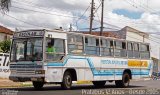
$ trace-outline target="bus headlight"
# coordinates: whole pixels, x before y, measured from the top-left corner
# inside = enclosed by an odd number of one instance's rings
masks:
[[[35,71],[35,74],[45,74],[45,71],[43,70],[39,70]]]
[[[12,74],[16,74],[16,70],[10,70]]]

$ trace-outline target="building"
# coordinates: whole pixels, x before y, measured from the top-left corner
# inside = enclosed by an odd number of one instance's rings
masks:
[[[0,74],[0,78],[8,78],[10,74],[8,63],[9,61],[9,54],[7,53],[1,53],[1,47],[0,50],[0,71],[1,69]],[[0,42],[2,42],[2,41],[11,39],[13,34],[13,33],[14,32],[9,29],[0,25]]]
[[[13,31],[7,28],[0,25],[0,42],[6,40],[11,39],[12,35],[13,35]]]
[[[118,35],[116,34],[118,33],[114,33],[118,31],[116,31],[105,31],[101,34],[106,37],[109,37],[120,38],[118,39],[122,38]],[[91,34],[94,35],[100,36],[98,35],[100,35],[100,31],[93,31]],[[89,34],[91,33],[87,32],[89,31],[80,31],[80,33]]]
[[[138,30],[128,26],[125,27],[118,31],[120,36],[121,36],[122,39],[125,39],[130,41],[143,42],[149,43],[149,34]]]

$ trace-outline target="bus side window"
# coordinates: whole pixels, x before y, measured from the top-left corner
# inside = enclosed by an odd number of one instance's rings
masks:
[[[110,42],[110,48],[114,48],[113,41],[112,39]]]
[[[126,57],[127,56],[126,51],[126,42],[120,41],[115,41],[115,56],[120,57]]]
[[[110,56],[114,56],[114,46],[113,42],[115,41],[111,40],[109,41],[110,45],[109,52],[110,52]]]
[[[47,38],[46,49],[47,47],[46,54],[46,59],[49,61],[56,61],[61,60],[64,56],[65,54],[65,50],[64,41],[65,43],[64,39],[52,38],[53,39]]]
[[[120,41],[115,40],[114,42],[115,46],[114,51],[114,56],[119,57],[120,57],[120,55],[122,47],[122,42]]]
[[[88,45],[88,38],[85,37],[85,44]]]
[[[128,46],[127,51],[128,58],[133,58],[133,46],[131,42],[128,42]]]
[[[85,53],[88,55],[99,55],[99,39],[97,39],[93,37],[85,37],[85,42],[86,40],[85,45]]]
[[[82,54],[83,52],[83,36],[79,35],[76,35],[68,34],[68,50],[69,54]]]
[[[46,47],[46,52],[56,52],[54,51],[52,50],[55,49],[55,44],[54,46],[55,39],[53,37],[52,39],[48,38],[47,40]]]
[[[122,42],[122,48],[121,53],[121,57],[127,57],[127,53],[126,46],[126,42]]]
[[[141,59],[146,59],[150,58],[150,52],[149,45],[143,44],[141,44],[140,47],[140,53]]]
[[[140,58],[139,45],[138,43],[134,43],[134,49],[133,56],[136,58]]]
[[[111,41],[108,39],[101,39],[101,44],[102,42],[101,49],[101,55],[104,56],[113,56],[113,44],[110,44],[114,42],[112,41]]]

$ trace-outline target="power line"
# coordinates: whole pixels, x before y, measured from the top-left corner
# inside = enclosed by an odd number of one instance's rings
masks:
[[[160,39],[159,37],[154,36],[150,34],[150,36],[156,39]]]
[[[140,23],[140,22],[131,22],[131,21],[128,21],[128,22],[125,20],[125,22],[127,22],[128,23],[129,22],[129,23],[134,23],[135,25],[134,26],[135,26],[136,24],[139,24],[139,25],[148,25],[148,26],[155,26],[155,25],[160,25],[160,23],[146,23],[146,22]],[[133,6],[133,7],[138,8],[138,6],[136,6],[129,2],[130,2],[125,0],[126,2]],[[123,20],[124,23],[124,20],[123,19],[119,19],[119,20]],[[116,22],[116,23],[122,23],[122,22]],[[109,18],[109,17],[104,17],[104,18]],[[112,18],[113,19],[113,18]],[[142,22],[142,21],[141,21]]]
[[[79,20],[87,20],[89,20],[84,18],[82,19],[82,18],[88,10],[90,6],[88,7],[87,8],[83,14],[79,17],[74,16],[66,16],[71,18],[76,18],[77,20],[75,25],[77,28],[78,30],[78,25],[77,24]],[[33,8],[37,7],[35,8],[39,7],[37,8],[43,10],[47,11],[51,11],[53,10],[49,10],[42,8],[38,6],[33,5],[31,6],[32,5],[27,5],[28,6],[35,7]],[[27,9],[18,7],[19,9],[27,10],[28,11],[34,11],[35,13],[35,11],[36,10],[31,9],[33,10],[29,9]],[[54,14],[49,13],[49,15],[55,15],[60,16],[67,17],[65,16],[63,15],[65,14],[61,15],[57,14],[59,15],[56,14],[58,13]],[[48,14],[48,13],[40,11],[36,11],[37,12],[40,13]],[[22,2],[22,3],[26,5],[27,4],[27,3]],[[21,2],[19,2],[15,1],[13,2],[19,3]],[[14,5],[14,7],[15,7],[15,6]],[[17,7],[16,7],[16,8],[17,8]]]
[[[143,6],[138,6],[138,4],[133,1],[129,2],[131,1],[125,0],[123,0],[132,6],[136,8],[141,8],[145,10],[150,12],[148,9]],[[134,4],[135,4],[135,5],[134,6]]]
[[[45,14],[52,15],[60,16],[74,18],[78,18],[80,17],[72,16],[67,16],[69,15],[65,16],[63,13],[63,15],[59,14],[55,13],[57,14],[53,13],[50,13],[36,10],[28,9],[15,6],[11,6],[11,7],[23,10],[31,11]],[[117,26],[112,25],[104,22],[104,24],[105,24],[109,25],[113,27],[117,27]],[[88,20],[89,19],[81,18],[84,20]],[[94,20],[97,22],[100,22],[96,20]],[[118,28],[119,28],[120,27],[118,27]]]
[[[23,10],[31,11],[45,14],[52,15],[60,16],[65,17],[74,18],[78,18],[79,19],[81,17],[73,16],[67,16],[59,14],[56,14],[45,12],[35,10],[23,8],[14,6],[11,6],[11,7]],[[106,24],[112,26],[117,27],[117,26],[112,25],[104,22],[104,24]],[[81,19],[86,20],[88,21],[89,20],[85,18],[81,18]],[[94,20],[97,22],[100,22],[96,20]],[[118,27],[118,28],[119,28],[120,27]]]
[[[52,12],[54,11],[49,8],[47,8],[41,7],[32,3],[27,3],[23,1],[24,2],[20,1],[22,2],[13,1],[13,2],[22,4],[26,6],[32,7],[43,10],[48,11],[52,11]],[[55,12],[56,12],[56,11],[55,10]]]
[[[39,27],[43,28],[45,27],[41,26],[29,23],[22,20],[16,18],[7,14],[5,15],[16,20],[24,23],[29,25]],[[158,42],[152,39],[148,39],[152,41],[160,44],[160,42]],[[138,40],[140,39],[138,39],[134,37],[133,37],[127,35],[127,36]]]
[[[137,24],[147,24],[147,23],[137,23],[137,22],[133,22]],[[150,26],[153,26],[153,25],[160,25],[160,24],[155,24],[155,23],[154,24],[150,24]],[[136,7],[132,5],[128,0],[127,3],[131,4],[133,7]],[[29,2],[29,3],[33,4],[33,2]],[[15,2],[19,3],[20,2],[14,1]],[[132,1],[133,3],[136,3]],[[37,6],[38,8],[41,8]],[[104,17],[105,19],[106,17]],[[120,23],[119,21],[118,23]],[[129,22],[132,23],[132,22]],[[99,1],[100,2],[100,0]],[[97,9],[99,9],[97,8]],[[26,3],[25,3],[26,4]],[[101,3],[100,3],[101,4]],[[34,7],[35,7],[35,6]],[[99,6],[100,7],[100,6]],[[137,7],[136,8],[137,8]],[[48,11],[48,10],[47,11]]]
[[[84,14],[85,14],[85,12],[89,9],[87,8],[83,15],[82,15],[78,20],[81,19],[81,17],[83,17]],[[30,9],[27,9],[27,10],[38,12],[40,11],[30,10]],[[42,13],[48,14],[48,13],[45,12],[41,12]],[[26,22],[22,21],[22,20],[18,20],[22,22],[26,23]],[[64,17],[69,17],[69,16],[65,16],[63,15]],[[27,23],[27,24],[32,25],[30,23]],[[61,16],[56,14],[57,16]],[[77,18],[77,17],[73,17],[73,18]],[[33,25],[33,26],[37,26],[37,25]],[[97,9],[96,12],[100,6]],[[11,17],[15,19],[14,17]],[[16,19],[17,21],[18,19]],[[100,4],[101,5],[101,4]],[[17,7],[16,7],[17,8]],[[22,9],[22,8],[21,8]],[[23,9],[24,9],[24,8]],[[145,8],[146,9],[146,8]],[[26,9],[25,9],[26,10]],[[49,14],[50,14],[50,13]],[[55,14],[54,14],[55,15]]]
[[[98,7],[95,9],[94,14],[96,13],[102,4],[101,2]]]
[[[33,26],[44,28],[45,28],[45,27],[37,25],[23,21],[24,20],[17,19],[17,18],[7,14],[4,14],[7,16],[11,18],[24,23],[28,25]]]
[[[61,15],[63,14],[51,13],[45,12],[36,10],[28,9],[20,7],[14,6],[12,5],[11,7],[24,10],[36,12],[50,15],[59,16],[67,17],[74,18],[79,18],[75,16],[63,15],[65,14]]]
[[[148,6],[148,4],[146,5],[141,4],[143,5],[137,5],[139,4],[133,1],[129,1],[125,0],[124,1],[136,8],[140,8],[145,10],[146,11],[151,12],[149,13],[154,13],[158,11]],[[148,2],[148,0],[147,0],[147,4]]]
[[[78,30],[78,23],[83,17],[90,7],[91,6],[88,6],[82,15],[77,19],[76,24]]]

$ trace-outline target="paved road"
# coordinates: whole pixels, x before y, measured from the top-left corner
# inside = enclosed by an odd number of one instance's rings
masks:
[[[96,91],[112,89],[118,90],[119,89],[123,89],[121,88],[116,88],[114,84],[115,83],[109,83],[107,82],[105,87],[103,88],[94,88],[94,86],[92,85],[74,85],[72,89],[70,90],[62,90],[59,85],[53,86],[45,86],[42,90],[36,91],[33,87],[19,88],[12,88],[4,89],[0,89],[0,95],[12,95],[10,94],[9,94],[3,93],[7,91],[10,93],[11,92],[18,93],[13,95],[82,95],[82,91],[84,93],[83,91],[89,91],[91,90]],[[126,90],[127,89],[139,89],[154,88],[160,88],[160,81],[156,81],[151,80],[147,81],[133,81],[131,82],[131,86],[128,88],[122,88]]]

